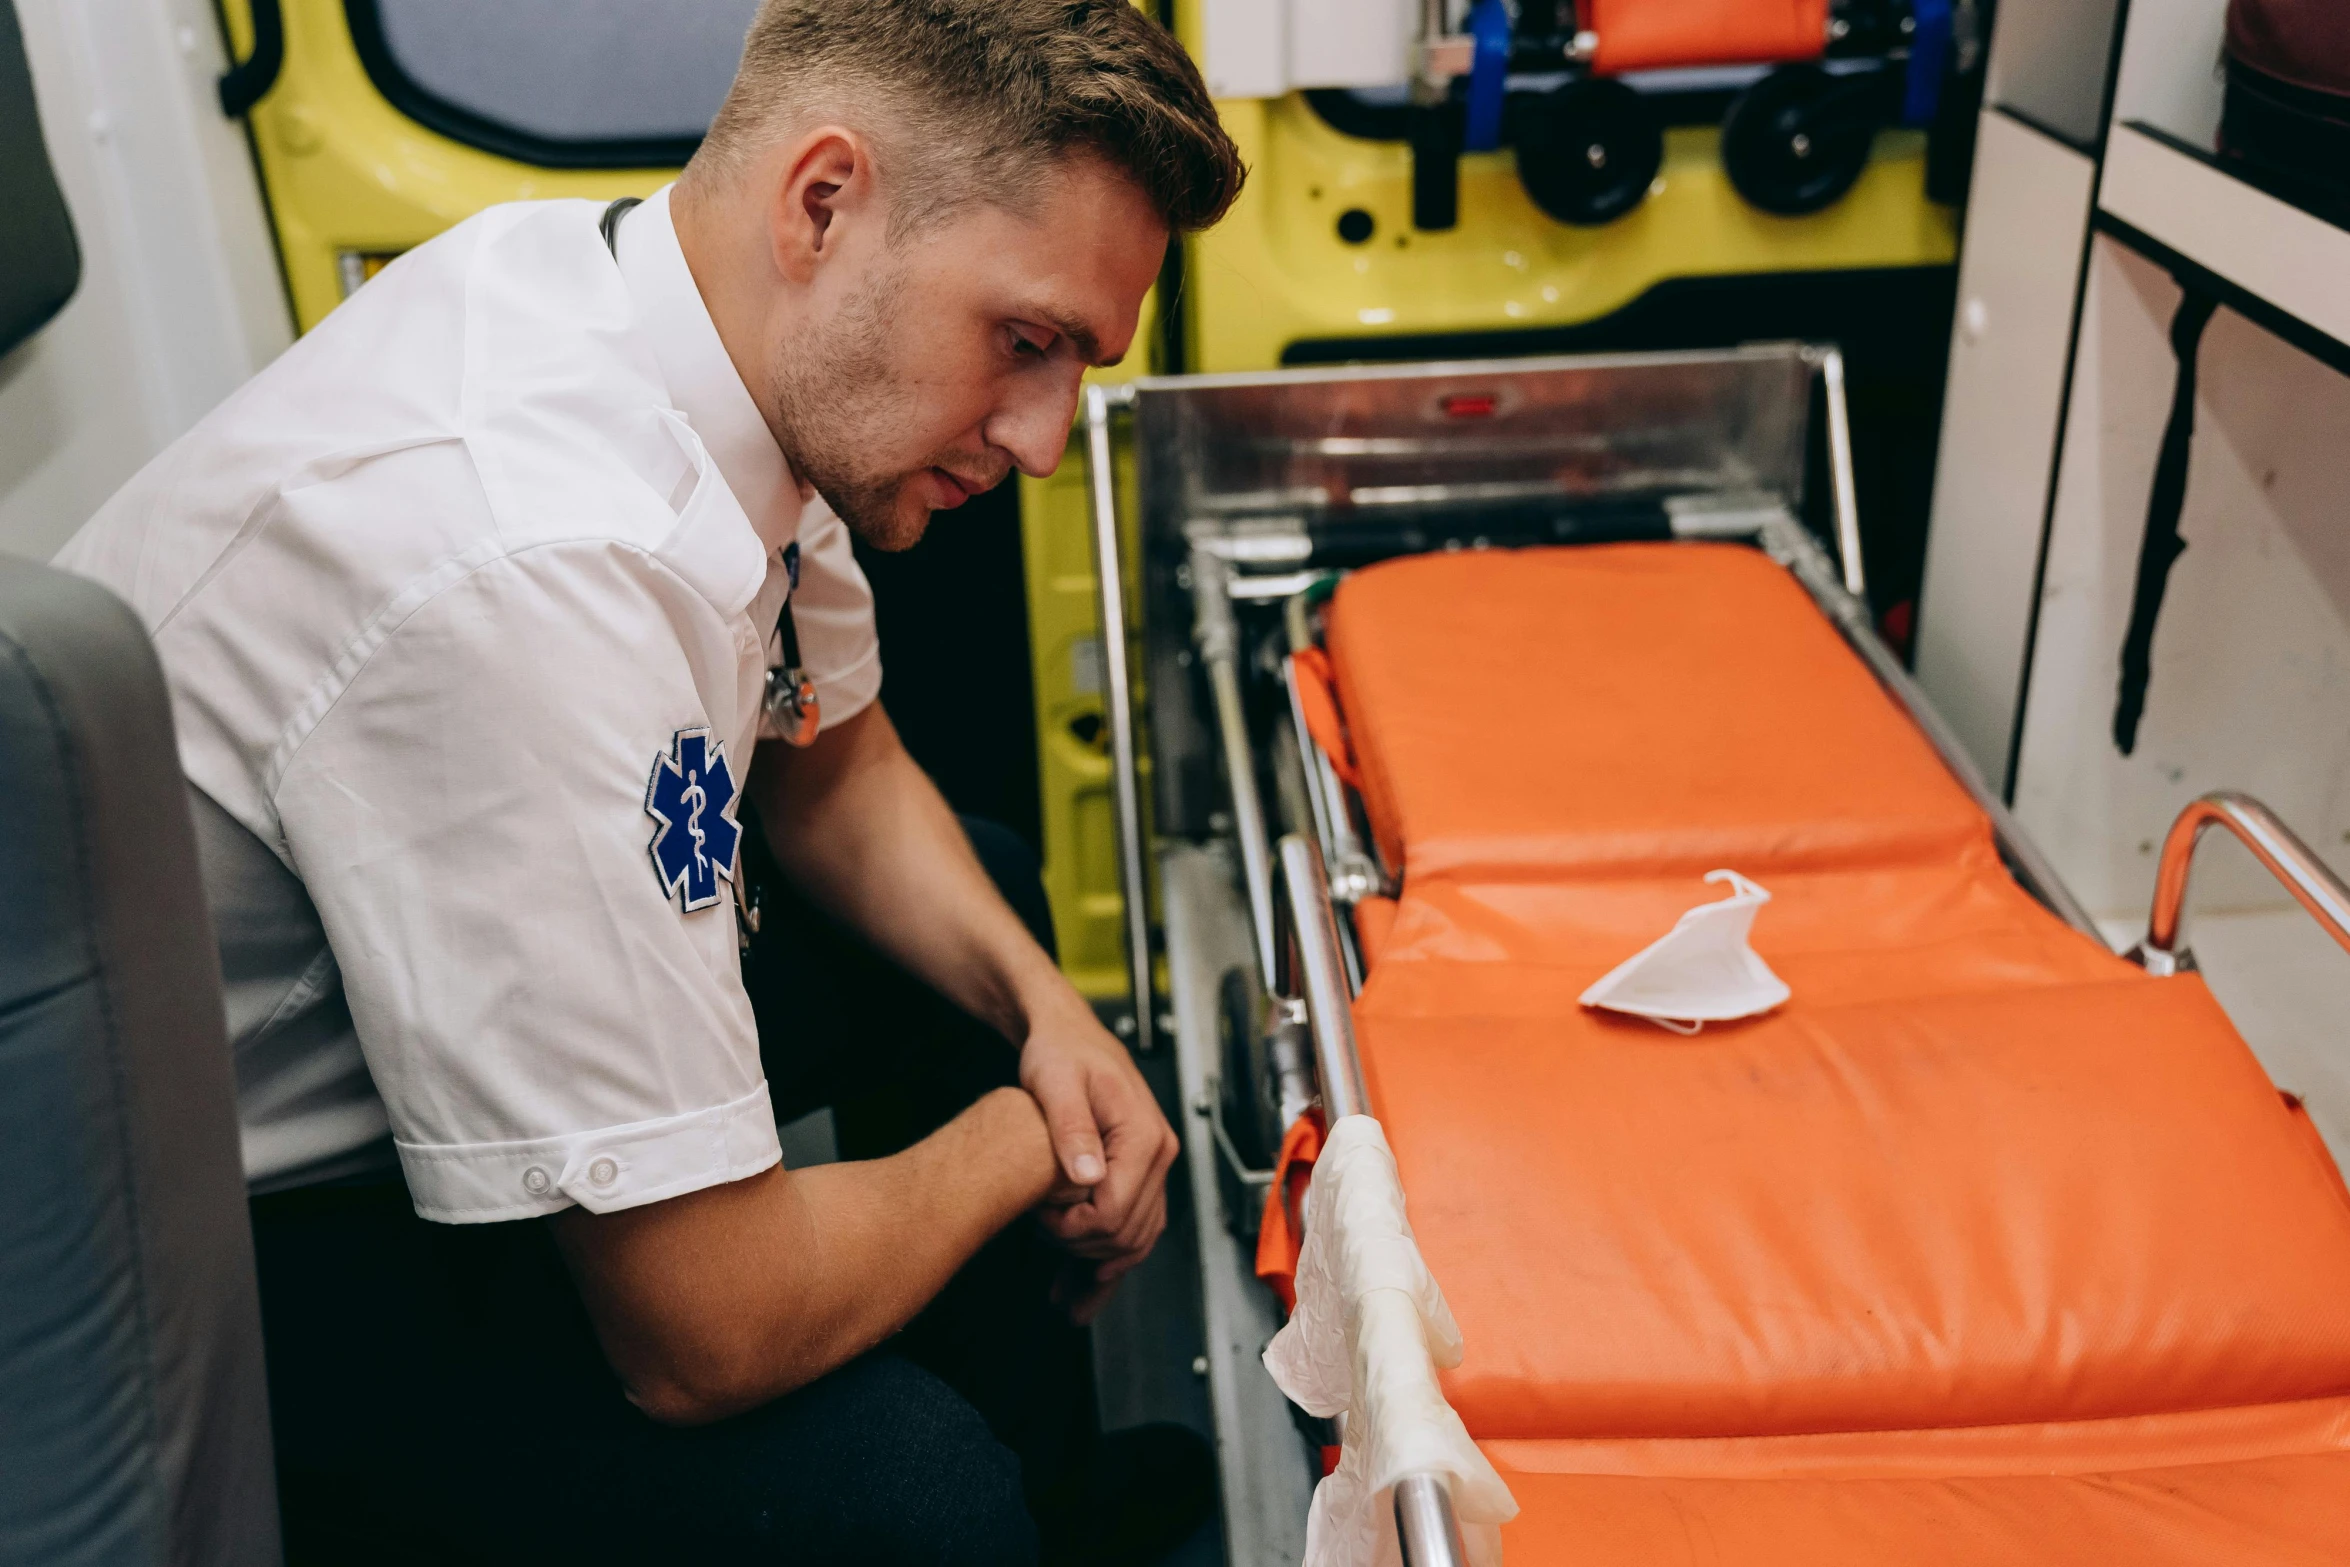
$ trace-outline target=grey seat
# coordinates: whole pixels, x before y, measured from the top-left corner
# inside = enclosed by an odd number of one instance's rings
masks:
[[[96,585],[39,566],[0,557],[0,1311],[0,1561],[15,1567],[276,1564],[280,1551],[257,1296],[215,947],[201,890],[189,812],[160,672],[143,630],[127,607]]]

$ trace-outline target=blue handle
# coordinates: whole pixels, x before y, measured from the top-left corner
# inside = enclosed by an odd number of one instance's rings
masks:
[[[1914,128],[1932,123],[1939,103],[1952,49],[1953,21],[1951,0],[1914,0],[1912,9],[1913,27],[1904,85],[1902,123]]]
[[[1474,43],[1467,104],[1464,150],[1476,152],[1491,151],[1500,147],[1512,24],[1503,0],[1476,0],[1468,16],[1468,29]]]

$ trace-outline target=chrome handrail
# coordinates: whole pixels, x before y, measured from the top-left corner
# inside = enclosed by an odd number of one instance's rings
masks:
[[[2217,791],[2200,797],[2183,809],[2169,830],[2162,849],[2147,936],[2126,955],[2152,974],[2165,976],[2197,968],[2192,954],[2181,942],[2186,895],[2195,851],[2203,832],[2214,825],[2226,828],[2283,884],[2338,944],[2350,951],[2350,888],[2275,813],[2255,798],[2237,791]]]
[[[1303,996],[1326,1123],[1334,1124],[1346,1116],[1370,1113],[1351,1021],[1352,998],[1340,956],[1336,918],[1316,845],[1293,832],[1279,840],[1279,857],[1287,895],[1286,910],[1297,971],[1293,978]],[[1404,1567],[1467,1567],[1468,1557],[1452,1500],[1449,1477],[1440,1473],[1413,1473],[1396,1480],[1392,1503]]]
[[[1126,624],[1110,424],[1112,407],[1132,404],[1132,387],[1087,387],[1085,400],[1090,503],[1112,759],[1114,803],[1134,1011],[1134,1040],[1137,1051],[1148,1054],[1153,1045],[1154,1003],[1137,747],[1127,655]]]
[[[1368,1102],[1351,1021],[1352,1002],[1329,893],[1318,849],[1305,837],[1293,832],[1280,839],[1279,856],[1287,896],[1286,909],[1297,967],[1297,989],[1305,1003],[1326,1121],[1332,1123],[1348,1115],[1368,1114]]]
[[[1393,1489],[1393,1503],[1401,1554],[1406,1567],[1465,1567],[1468,1557],[1453,1505],[1447,1477],[1441,1474],[1410,1474],[1398,1480]]]

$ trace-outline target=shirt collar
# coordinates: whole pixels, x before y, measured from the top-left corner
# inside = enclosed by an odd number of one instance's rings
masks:
[[[689,421],[770,555],[795,538],[803,502],[797,482],[721,340],[680,247],[670,211],[671,184],[630,211],[617,231],[616,259],[651,342],[674,406]]]

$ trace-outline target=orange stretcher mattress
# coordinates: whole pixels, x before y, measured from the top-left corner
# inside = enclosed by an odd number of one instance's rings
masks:
[[[1445,1392],[1525,1506],[1504,1547],[1524,1562],[2066,1563],[2350,1560],[2350,1190],[2295,1105],[2278,1093],[2197,977],[2152,978],[2040,908],[2000,865],[1989,820],[1782,567],[1739,545],[1661,544],[1420,556],[1360,571],[1339,588],[1326,618],[1332,696],[1315,734],[1353,776],[1401,892],[1357,912],[1371,971],[1354,1013],[1368,1091],[1398,1161],[1416,1233],[1468,1343]],[[1688,1037],[1577,1005],[1582,988],[1717,891],[1700,877],[1729,865],[1772,890],[1751,941],[1794,992],[1781,1008]]]
[[[1389,865],[1413,882],[1696,875],[1725,864],[1768,884],[1773,874],[1946,858],[1991,836],[1988,823],[1933,750],[1783,568],[1749,547],[1678,542],[1412,556],[1361,570],[1342,583],[1327,609],[1326,638],[1370,824]]]
[[[1397,1159],[1423,1253],[1451,1301],[1469,1348],[1446,1391],[1475,1437],[1710,1437],[2094,1419],[2350,1394],[2350,1217],[2332,1172],[2196,977],[2139,978],[1852,1007],[1801,1007],[1679,1038],[1641,1021],[1574,1009],[1546,1018],[1357,1016],[1367,1085]]]
[[[1580,1567],[1952,1567],[2207,1567],[2251,1563],[2323,1567],[2350,1561],[2350,1415],[2338,1403],[2281,1411],[2230,1412],[2279,1429],[2216,1442],[2196,1428],[2200,1417],[2153,1423],[2111,1453],[2074,1459],[2025,1433],[1910,1432],[1857,1459],[1803,1453],[1796,1443],[1723,1461],[1715,1455],[1654,1451],[1629,1472],[1588,1472],[1589,1454],[1549,1451],[1544,1444],[1487,1444],[1522,1513],[1501,1531],[1505,1559],[1514,1564],[1573,1563]]]
[[[1772,901],[1761,910],[1750,937],[1754,948],[1794,990],[1798,1006],[1831,1005],[2126,978],[2142,972],[2054,917],[2017,886],[1985,842],[1945,862],[1838,872],[1770,874]],[[1561,883],[1511,882],[1416,884],[1381,912],[1375,939],[1358,909],[1371,968],[1362,1005],[1382,1015],[1555,1017],[1574,1010],[1585,987],[1669,928],[1686,908],[1722,896],[1721,886],[1690,876]]]

